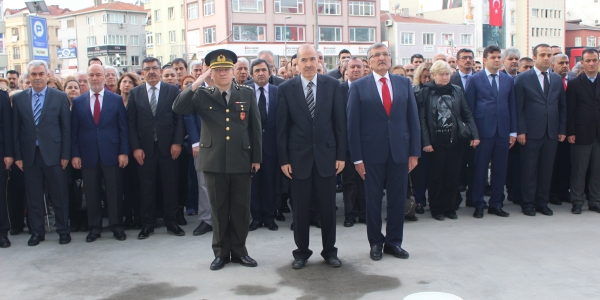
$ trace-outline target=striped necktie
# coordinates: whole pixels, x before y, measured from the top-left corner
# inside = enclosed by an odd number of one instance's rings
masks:
[[[33,113],[35,125],[37,126],[39,122],[42,107],[40,99],[41,94],[40,93],[36,93],[34,94],[35,100]]]
[[[156,87],[151,87],[152,92],[150,102],[150,104],[153,115],[157,114],[156,113],[157,102],[155,93],[156,89]]]
[[[307,91],[306,100],[311,117],[314,119],[315,106],[314,99],[314,95],[312,87],[313,87],[314,83],[312,81],[308,83],[307,88],[308,89]]]

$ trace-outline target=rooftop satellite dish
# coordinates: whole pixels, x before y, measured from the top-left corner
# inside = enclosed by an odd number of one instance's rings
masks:
[[[394,9],[399,9],[400,7],[400,3],[396,3]]]
[[[29,1],[25,2],[26,5],[30,13],[36,13],[34,14],[45,13],[49,13],[49,10],[44,0],[39,0],[37,1]]]

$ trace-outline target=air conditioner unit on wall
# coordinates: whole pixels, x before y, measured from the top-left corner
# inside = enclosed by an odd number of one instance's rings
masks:
[[[388,19],[390,20],[385,20],[385,25],[388,27],[392,27],[394,22],[392,19]]]
[[[119,23],[119,28],[124,28],[124,24],[123,23]]]

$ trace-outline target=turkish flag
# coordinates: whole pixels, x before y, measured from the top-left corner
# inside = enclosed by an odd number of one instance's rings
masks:
[[[502,26],[503,24],[503,17],[502,0],[489,0],[489,25],[492,26]]]

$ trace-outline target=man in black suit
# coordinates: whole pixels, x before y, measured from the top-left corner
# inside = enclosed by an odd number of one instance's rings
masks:
[[[173,112],[172,105],[180,91],[178,87],[161,81],[161,68],[160,63],[156,58],[146,57],[142,63],[145,83],[130,90],[128,106],[129,137],[130,147],[139,166],[141,194],[141,215],[143,227],[137,239],[146,239],[153,233],[156,225],[156,194],[157,176],[159,169],[163,191],[163,217],[168,233],[178,236],[182,236],[186,233],[179,227],[176,221],[179,200],[178,191],[179,164],[176,160],[180,154],[184,136],[184,123],[181,115]]]
[[[517,106],[518,134],[517,139],[521,147],[522,188],[523,200],[521,206],[524,214],[530,216],[536,216],[536,211],[549,216],[553,214],[552,210],[548,208],[549,196],[553,165],[557,146],[557,142],[562,142],[566,136],[566,96],[562,79],[558,74],[548,71],[551,65],[552,53],[550,46],[546,44],[539,44],[533,49],[534,68],[518,75],[515,84],[515,95]]]
[[[3,158],[3,166],[5,166],[5,170],[0,170],[0,248],[7,248],[11,246],[11,244],[7,236],[10,226],[7,201],[7,190],[8,170],[13,162],[14,156],[12,118],[11,106],[7,90],[0,89],[0,157]],[[16,223],[22,224],[21,219]]]
[[[336,69],[334,69],[328,72],[327,75],[337,79],[343,78],[343,75],[342,71],[343,67],[342,62],[346,59],[350,58],[352,56],[351,55],[350,51],[346,49],[343,49],[339,52],[338,57],[338,63]]]
[[[346,166],[342,172],[342,182],[345,214],[344,227],[352,227],[357,220],[362,223],[366,223],[366,209],[364,185],[364,180],[360,177],[355,168],[352,168],[353,162],[351,159],[349,149],[346,154]],[[348,70],[348,80],[341,84],[341,88],[345,107],[347,107],[349,92],[351,84],[364,76],[364,66],[362,60],[358,57],[351,57],[348,62],[344,71]]]
[[[273,69],[274,63],[274,56],[272,52],[268,50],[262,50],[258,53],[257,58],[260,59],[264,60],[272,67],[270,68]],[[282,83],[286,81],[285,80],[281,78],[276,76],[276,72],[275,71],[271,70],[271,74],[268,79],[268,83],[271,85],[278,86]],[[254,81],[254,79],[251,79],[243,83],[246,85],[253,87]]]
[[[316,74],[318,64],[317,53],[312,45],[299,46],[297,57],[300,75],[283,83],[278,89],[277,118],[277,139],[279,163],[284,174],[291,179],[291,195],[293,200],[294,238],[298,249],[293,251],[294,261],[291,266],[296,269],[302,269],[313,252],[309,248],[309,234],[311,201],[313,194],[318,203],[318,208],[321,219],[321,228],[323,248],[321,255],[331,267],[341,267],[341,261],[337,258],[335,217],[336,176],[344,167],[347,148],[345,107],[339,81],[328,76]]]
[[[48,73],[48,67],[45,61],[33,60],[27,66],[28,78],[31,82],[31,88],[14,96],[13,101],[13,122],[15,154],[15,163],[24,173],[27,202],[27,212],[31,235],[28,245],[35,246],[45,239],[44,215],[45,211],[44,198],[44,183],[47,184],[49,194],[52,199],[57,230],[60,244],[68,244],[71,240],[68,219],[68,194],[66,173],[65,169],[70,159],[71,149],[71,134],[69,100],[64,92],[47,87]]]
[[[567,91],[567,129],[568,141],[572,144],[571,149],[572,170],[571,179],[572,213],[580,215],[586,196],[584,192],[586,184],[586,174],[589,168],[588,192],[587,196],[589,210],[600,213],[600,118],[598,114],[598,108],[600,104],[600,82],[598,74],[599,60],[599,51],[593,48],[588,48],[582,52],[582,63],[585,71],[577,77],[569,81]]]

